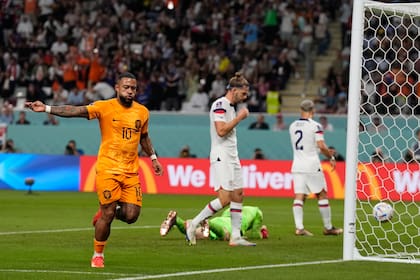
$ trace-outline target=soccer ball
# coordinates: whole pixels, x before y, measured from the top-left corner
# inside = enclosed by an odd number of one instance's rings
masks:
[[[383,202],[378,202],[373,208],[373,215],[376,220],[380,222],[387,222],[391,220],[393,216],[394,211],[392,206],[390,204]]]

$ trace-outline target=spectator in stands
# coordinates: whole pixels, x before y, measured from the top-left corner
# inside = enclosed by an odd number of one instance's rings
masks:
[[[182,147],[181,151],[180,149],[179,157],[182,158],[196,158],[196,155],[195,154],[191,154],[189,145],[185,145],[187,146]]]
[[[53,87],[52,92],[53,97],[51,101],[51,105],[57,105],[55,106],[61,105],[65,105],[67,101],[69,93],[68,90],[65,89],[62,84],[58,83],[57,83],[55,87]],[[75,86],[75,85],[71,87],[74,88]]]
[[[157,72],[152,72],[151,77],[150,75],[150,80],[146,88],[146,90],[150,92],[149,95],[148,109],[151,110],[157,111],[161,110],[161,106],[163,101],[164,95],[164,87],[163,82],[159,80],[160,74]]]
[[[68,53],[64,54],[60,54],[62,55],[54,54],[55,57],[59,58],[58,61],[58,70],[56,74],[61,78],[58,79],[58,83],[62,84],[62,87],[67,90],[69,90],[76,86],[77,86],[78,71],[77,70],[78,68],[76,58],[73,54]],[[64,57],[64,59],[60,58]]]
[[[315,24],[314,33],[315,40],[317,47],[317,55],[325,55],[329,45],[329,39],[330,35],[328,29],[328,17],[326,13],[327,12],[321,9],[323,8],[318,8],[315,12],[316,15],[314,19]]]
[[[249,129],[258,130],[266,130],[270,129],[269,124],[265,122],[265,118],[263,114],[258,114],[255,122],[251,123],[249,127]]]
[[[326,112],[326,101],[327,95],[329,88],[329,86],[326,78],[322,78],[324,79],[321,79],[321,83],[319,87],[318,86],[318,91],[316,96],[313,100],[316,106],[316,111],[322,113],[322,112]]]
[[[266,106],[265,106],[267,113],[271,114],[275,114],[279,112],[281,108],[282,98],[281,93],[280,95],[279,85],[278,85],[273,81],[271,82],[270,82],[268,91],[267,91],[265,100]]]
[[[366,131],[370,133],[384,133],[388,131],[384,124],[382,122],[382,118],[379,116],[373,116],[372,119],[371,123],[368,123],[366,126]]]
[[[15,55],[11,55],[9,60],[8,63],[5,63],[6,67],[4,74],[3,82],[2,87],[2,96],[6,99],[11,97],[14,93],[18,81],[21,74],[22,66],[18,63],[17,58]]]
[[[212,99],[216,99],[224,94],[226,89],[226,82],[222,75],[219,73],[217,74],[216,74],[215,78],[211,83],[211,87],[209,93],[209,95]]]
[[[407,151],[404,158],[406,162],[415,162],[420,163],[420,129],[417,129],[415,132],[415,136],[416,138],[414,142],[413,142],[411,146]]]
[[[74,140],[70,140],[67,145],[66,145],[64,154],[67,155],[72,155],[79,156],[84,154],[84,151],[81,149],[77,148],[76,141]]]
[[[352,9],[350,3],[349,5],[350,0],[343,0],[339,9],[340,18],[339,19],[341,26],[341,42],[342,48],[349,45],[349,35],[351,27],[350,22]]]
[[[87,100],[88,103],[98,100],[106,100],[111,98],[115,96],[115,91],[113,87],[107,83],[102,81],[101,82],[95,83],[92,84],[93,87],[89,90],[89,88],[85,96]]]
[[[173,110],[178,111],[180,110],[181,106],[182,98],[179,92],[179,87],[180,79],[181,79],[179,71],[175,65],[171,63],[168,67],[167,71],[165,75],[166,88],[165,93],[165,109],[169,111]]]
[[[208,111],[209,97],[207,93],[203,91],[203,86],[200,86],[199,91],[196,92],[192,94],[190,99],[188,102],[184,103],[183,110],[183,111],[188,112],[206,112]]]
[[[337,109],[335,113],[338,114],[347,114],[348,110],[347,94],[341,94],[339,95],[338,96]]]
[[[11,124],[14,122],[14,116],[13,109],[13,105],[8,103],[5,103],[3,106],[0,117],[0,123]]]
[[[43,123],[43,125],[50,125],[55,126],[59,125],[59,121],[58,120],[55,116],[51,114],[47,114],[47,118]]]
[[[96,83],[103,80],[105,78],[107,70],[105,65],[104,63],[104,59],[97,48],[95,48],[92,52],[92,56],[91,58],[88,77],[89,85],[93,84],[91,83]]]
[[[28,101],[32,102],[38,100],[44,102],[49,98],[41,87],[40,84],[35,84],[34,82],[30,82],[27,87],[26,97],[26,101]]]
[[[38,3],[38,7],[40,11],[39,15],[40,19],[41,22],[45,22],[50,15],[53,15],[54,8],[56,5],[54,0],[39,0]]]
[[[292,73],[292,67],[288,59],[287,55],[287,51],[281,51],[277,58],[276,62],[273,66],[272,71],[272,78],[274,79],[277,86],[279,90],[283,90],[285,89],[290,77]]]
[[[325,116],[320,116],[319,119],[320,124],[322,125],[323,131],[333,131],[334,129],[333,125],[330,123],[329,122],[327,117]]]
[[[325,99],[325,110],[322,112],[325,113],[335,113],[337,109],[337,99],[335,86],[332,86],[328,88],[327,95]]]
[[[16,30],[19,35],[27,40],[30,40],[32,36],[34,31],[34,27],[29,17],[28,16],[23,14],[21,16]]]
[[[19,114],[18,120],[16,122],[17,125],[29,125],[30,123],[30,121],[26,119],[26,112],[24,111],[20,111]]]
[[[64,55],[68,52],[69,48],[68,44],[65,42],[63,37],[57,37],[57,39],[52,45],[50,49],[54,55],[60,55],[58,54]]]
[[[73,87],[69,92],[67,97],[67,101],[66,104],[77,106],[86,104],[87,103],[85,97],[85,90],[81,89],[80,90],[76,87]]]
[[[261,160],[266,159],[265,155],[261,148],[256,148],[254,151],[253,159],[256,160]]]
[[[372,153],[371,158],[371,162],[374,163],[382,163],[386,162],[387,158],[383,152],[381,148],[378,148]]]
[[[251,113],[256,112],[260,112],[261,110],[261,99],[263,99],[259,96],[259,92],[257,86],[251,86],[249,91],[248,96],[246,103],[249,111]],[[254,85],[256,85],[258,81],[254,81]]]
[[[287,5],[287,6],[281,13],[280,35],[280,38],[284,41],[288,41],[292,39],[293,33],[296,23],[296,15],[291,5]]]
[[[278,113],[276,116],[276,121],[274,125],[273,126],[272,130],[275,131],[279,131],[286,130],[288,129],[288,125],[284,122],[283,114],[282,113]]]
[[[7,5],[2,8],[2,28],[1,39],[4,53],[16,57],[18,66],[22,65],[22,73],[17,77],[29,77],[48,94],[53,81],[60,82],[67,91],[75,85],[99,82],[106,77],[108,83],[113,87],[117,72],[131,70],[136,74],[140,73],[165,72],[166,65],[173,63],[180,77],[176,96],[183,102],[186,90],[182,89],[185,74],[193,65],[192,60],[196,65],[196,83],[202,78],[206,80],[205,92],[209,93],[211,84],[217,74],[221,74],[223,78],[242,68],[249,81],[256,81],[265,76],[266,82],[279,82],[278,87],[283,88],[287,83],[288,77],[297,67],[293,64],[297,61],[296,48],[306,43],[301,33],[305,27],[313,29],[313,17],[322,13],[328,4],[322,3],[323,7],[318,11],[318,1],[291,2],[283,1],[274,6],[270,1],[244,1],[231,6],[230,1],[196,1],[175,5],[173,13],[166,13],[165,1],[155,1],[150,6],[129,4],[133,1],[70,1],[38,0],[36,9],[29,18],[33,25],[33,32],[20,32],[30,38],[26,39],[17,33],[18,19],[21,15],[22,20],[27,17],[18,1],[6,1]],[[7,99],[14,94],[14,86],[26,86],[25,80],[14,79],[3,79],[0,87],[1,95]],[[43,59],[43,65],[28,57],[36,54]],[[152,100],[155,95],[151,94],[148,107],[160,109]],[[179,110],[181,103],[175,104],[168,103],[172,109]],[[153,80],[146,73],[146,89]],[[142,42],[142,48],[131,48],[137,42]],[[11,59],[5,59],[3,69],[9,66]],[[89,64],[76,63],[85,59],[89,60]],[[233,6],[239,17],[231,15]],[[260,113],[266,110],[265,106],[259,106]],[[39,55],[35,48],[42,48]],[[265,97],[264,93],[258,92],[259,96]],[[160,73],[156,79],[161,83],[160,78]],[[275,72],[270,73],[275,64]],[[214,9],[216,2],[219,9]],[[203,18],[210,19],[203,23]],[[186,17],[174,16],[182,14]],[[86,66],[91,66],[88,72]],[[24,62],[28,67],[24,68]]]
[[[246,48],[252,51],[254,51],[257,47],[259,34],[261,34],[258,24],[256,15],[252,15],[249,21],[244,25],[243,32],[245,40],[245,44]]]
[[[13,139],[7,139],[2,150],[3,153],[17,153],[18,151],[19,150],[15,147]]]
[[[313,79],[314,77],[314,64],[313,41],[313,23],[311,18],[306,18],[308,19],[303,20],[303,27],[301,30],[302,34],[300,42],[300,50],[304,57],[305,70],[305,74],[304,77],[306,82]]]

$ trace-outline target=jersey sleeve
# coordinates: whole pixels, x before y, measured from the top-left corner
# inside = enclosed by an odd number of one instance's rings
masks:
[[[143,124],[141,128],[141,135],[148,134],[148,130],[149,116],[149,112],[150,111],[146,110],[145,111],[144,121]]]
[[[212,108],[212,112],[213,116],[215,122],[219,121],[224,122],[226,122],[226,113],[227,111],[226,106],[230,104],[228,104],[221,99],[217,101]]]
[[[103,110],[100,109],[103,109],[105,103],[98,101],[95,102],[91,104],[86,106],[86,107],[88,111],[88,118],[89,120],[94,119],[99,119]]]
[[[322,127],[320,123],[314,122],[314,123],[315,129],[314,127],[315,133],[315,138],[316,142],[320,141],[324,141],[324,132]]]

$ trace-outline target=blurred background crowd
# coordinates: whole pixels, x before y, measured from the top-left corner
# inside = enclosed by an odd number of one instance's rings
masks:
[[[229,77],[241,70],[252,85],[248,106],[251,112],[267,112],[267,96],[272,91],[280,93],[274,98],[281,99],[281,93],[286,87],[291,77],[305,74],[305,79],[312,79],[314,69],[309,60],[313,56],[324,55],[330,46],[329,23],[335,21],[340,21],[342,25],[342,40],[338,55],[342,59],[342,50],[348,50],[350,43],[351,4],[347,1],[317,0],[284,1],[280,0],[246,1],[188,0],[169,1],[163,0],[138,1],[134,0],[73,0],[1,0],[0,27],[0,95],[5,106],[17,106],[18,100],[40,100],[52,105],[69,104],[78,105],[87,104],[95,100],[109,98],[114,95],[113,88],[117,74],[126,71],[135,72],[140,83],[138,101],[153,110],[205,112],[213,99],[223,94]],[[322,97],[326,113],[336,113],[340,99],[347,100],[347,63],[341,60],[339,67],[333,67],[324,80],[328,92]],[[297,64],[305,64],[305,73],[298,73]]]
[[[250,111],[275,114],[281,111],[282,97],[291,78],[303,76],[305,82],[314,78],[314,57],[324,56],[332,47],[337,56],[317,88],[313,87],[308,89],[320,113],[347,114],[347,106],[352,10],[351,0],[264,0],[260,1],[180,0],[151,0],[147,1],[127,0],[1,0],[0,25],[0,100],[3,108],[1,122],[10,121],[9,113],[13,108],[21,109],[24,101],[40,100],[52,105],[70,104],[75,105],[88,104],[93,101],[113,97],[115,78],[120,72],[131,71],[138,77],[139,85],[137,100],[152,110],[195,112],[206,112],[213,99],[224,94],[228,79],[237,71],[242,72],[251,83],[251,92],[247,104]],[[418,75],[420,66],[418,55],[420,44],[417,18],[400,21],[397,16],[388,22],[383,15],[370,14],[369,28],[364,33],[364,45],[370,48],[364,52],[364,62],[362,101],[365,113],[394,114],[420,112]],[[331,28],[332,22],[339,25],[340,43],[331,47]]]

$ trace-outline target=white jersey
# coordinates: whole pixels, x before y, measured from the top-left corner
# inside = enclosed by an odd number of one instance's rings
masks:
[[[226,97],[221,97],[216,100],[213,103],[210,110],[210,131],[211,141],[210,162],[218,161],[235,162],[239,162],[239,158],[238,154],[237,143],[236,129],[234,127],[225,137],[221,137],[217,134],[215,126],[215,122],[229,122],[236,117],[236,113],[235,108],[229,101]]]
[[[311,119],[300,119],[296,120],[290,125],[289,130],[293,152],[293,157],[292,172],[308,173],[317,172],[321,171],[321,164],[319,156],[319,149],[317,145],[317,141],[324,140],[323,131],[322,126],[317,122]]]

